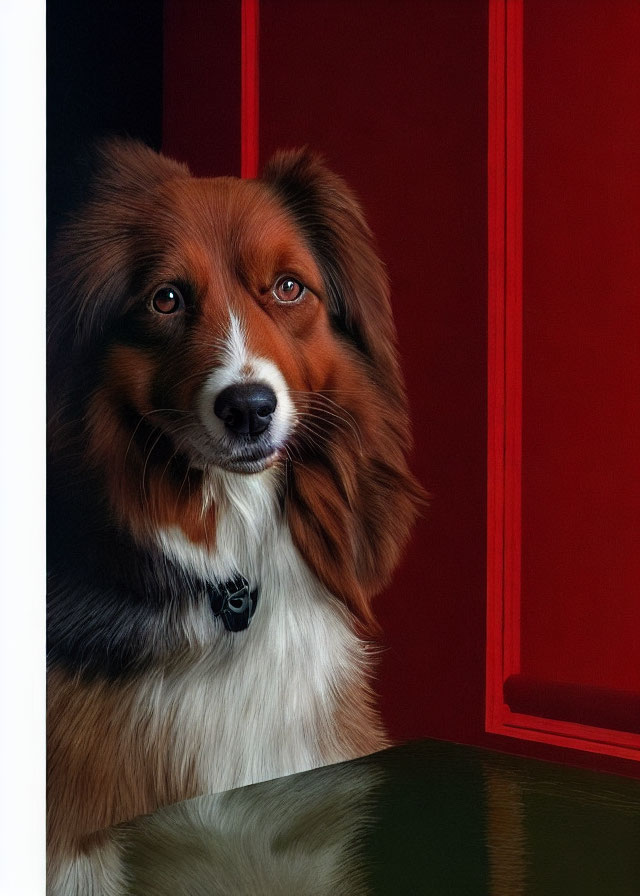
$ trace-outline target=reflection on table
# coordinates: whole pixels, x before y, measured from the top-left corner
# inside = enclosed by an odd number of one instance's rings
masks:
[[[358,896],[384,894],[448,894],[506,896],[525,894],[584,896],[636,896],[640,891],[640,782],[428,740],[395,748],[369,757],[221,794],[204,796],[172,806],[119,828],[134,896],[255,896]]]

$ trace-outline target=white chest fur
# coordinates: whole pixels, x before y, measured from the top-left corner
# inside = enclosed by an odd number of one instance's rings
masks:
[[[156,724],[169,731],[174,754],[195,762],[204,790],[218,791],[348,758],[334,720],[338,696],[363,675],[366,664],[365,647],[352,632],[345,611],[312,574],[295,547],[275,502],[275,473],[271,470],[252,476],[221,474],[211,484],[211,496],[217,511],[216,551],[210,554],[188,542],[178,529],[157,534],[162,549],[174,560],[212,581],[221,581],[240,570],[260,592],[257,612],[248,630],[231,635],[205,606],[183,622],[194,651],[173,669],[152,674],[141,686],[137,708],[153,728]]]

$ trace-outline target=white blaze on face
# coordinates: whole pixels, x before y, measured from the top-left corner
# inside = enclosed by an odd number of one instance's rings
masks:
[[[268,359],[251,354],[247,346],[246,333],[241,320],[230,310],[229,315],[229,326],[224,338],[220,363],[207,378],[201,390],[197,405],[201,419],[206,429],[221,441],[227,437],[225,425],[214,413],[214,404],[219,394],[229,386],[249,383],[264,384],[270,387],[276,395],[277,404],[267,433],[275,450],[283,446],[294,425],[295,419],[295,408],[285,379],[277,365]]]

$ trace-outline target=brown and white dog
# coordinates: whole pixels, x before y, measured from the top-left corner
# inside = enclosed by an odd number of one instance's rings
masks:
[[[88,201],[65,226],[50,272],[50,415],[48,776],[49,888],[52,894],[118,893],[120,884],[115,848],[102,829],[165,804],[365,754],[387,744],[369,689],[372,596],[387,582],[408,534],[421,493],[405,462],[410,433],[385,276],[358,204],[344,182],[306,151],[281,153],[268,164],[261,181],[193,178],[185,167],[135,142],[113,141],[100,147]]]

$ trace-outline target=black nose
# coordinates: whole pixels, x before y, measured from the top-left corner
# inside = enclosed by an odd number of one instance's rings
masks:
[[[227,428],[238,434],[257,435],[263,432],[268,428],[277,404],[277,399],[273,389],[264,384],[256,383],[244,383],[230,386],[224,389],[217,397],[214,404],[214,412],[224,423]]]

